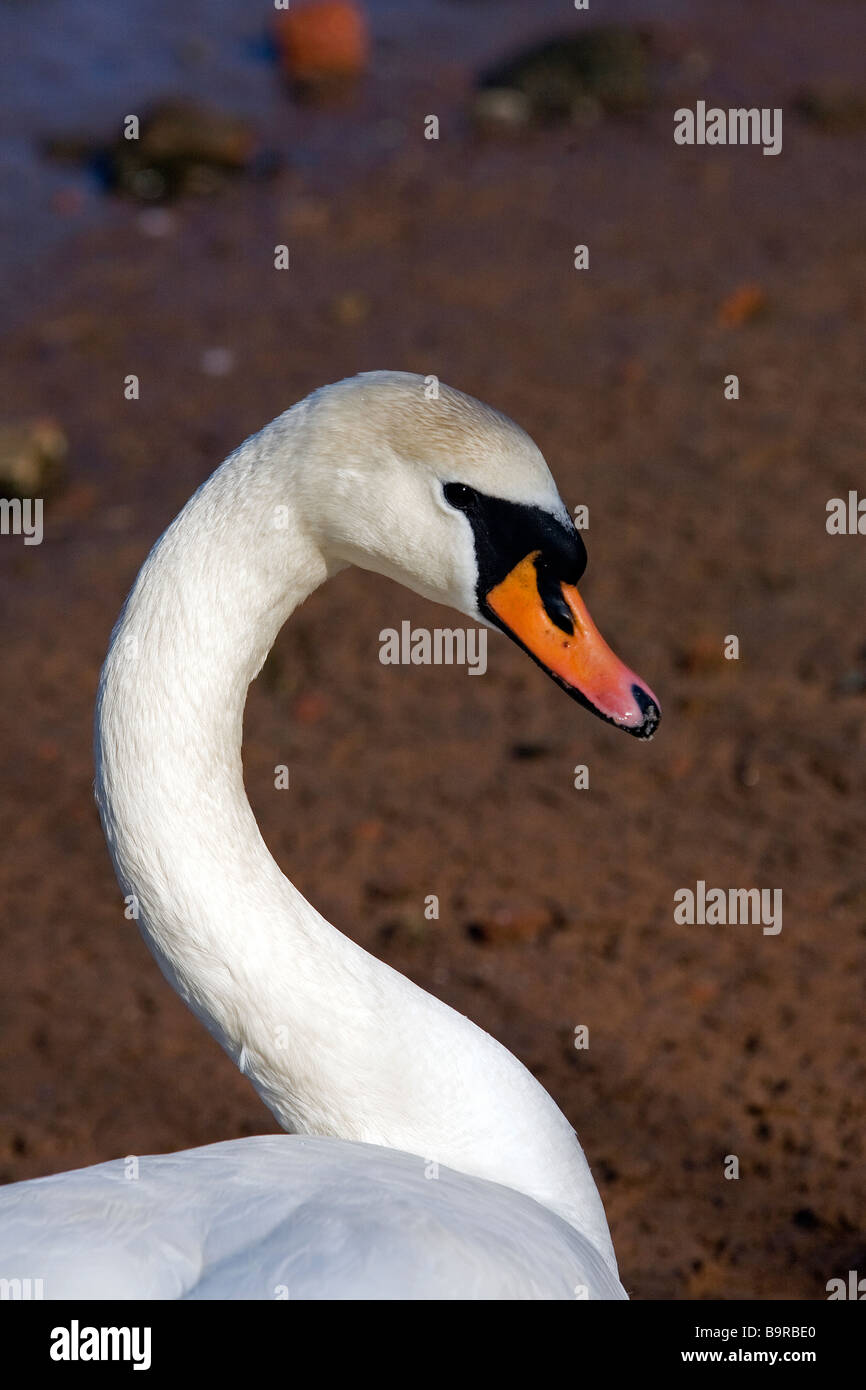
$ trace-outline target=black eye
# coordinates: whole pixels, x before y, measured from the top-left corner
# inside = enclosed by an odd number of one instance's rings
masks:
[[[470,487],[460,483],[446,483],[443,489],[444,497],[449,504],[460,509],[467,509],[476,499],[476,492]]]

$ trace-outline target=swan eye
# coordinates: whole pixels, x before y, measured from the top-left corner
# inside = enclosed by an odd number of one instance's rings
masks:
[[[443,494],[447,502],[458,509],[465,510],[476,500],[477,495],[472,488],[461,483],[446,483],[443,488]]]

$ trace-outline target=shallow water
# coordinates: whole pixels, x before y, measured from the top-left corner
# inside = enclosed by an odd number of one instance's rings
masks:
[[[12,273],[60,245],[70,235],[111,214],[110,207],[91,175],[41,157],[38,140],[46,134],[110,135],[128,112],[139,112],[159,96],[183,94],[250,117],[291,162],[342,176],[401,143],[404,123],[418,115],[413,100],[440,72],[454,79],[442,89],[443,105],[453,104],[453,92],[478,68],[527,37],[598,20],[573,12],[559,0],[366,0],[374,40],[370,71],[357,105],[337,111],[297,109],[282,83],[267,38],[273,5],[226,0],[144,0],[133,7],[111,0],[0,0],[0,267]],[[674,3],[620,3],[605,6],[604,20],[642,16],[676,18],[712,6]]]

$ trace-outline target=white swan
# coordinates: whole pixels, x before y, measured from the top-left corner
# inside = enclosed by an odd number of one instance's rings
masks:
[[[165,975],[251,1081],[280,1124],[294,1136],[263,1136],[125,1164],[123,1160],[16,1185],[0,1192],[0,1277],[42,1278],[45,1297],[624,1298],[603,1207],[581,1147],[563,1114],[523,1065],[489,1035],[340,934],[285,879],[264,845],[244,791],[240,756],[246,692],[289,614],[325,579],[352,562],[510,635],[579,701],[630,733],[649,738],[659,718],[656,697],[606,648],[575,589],[586,555],[539,449],[505,416],[446,386],[428,400],[422,377],[375,371],[316,391],[240,446],[196,493],[151,551],[118,621],[101,677],[96,719],[97,800],[120,885],[138,904],[140,928]]]

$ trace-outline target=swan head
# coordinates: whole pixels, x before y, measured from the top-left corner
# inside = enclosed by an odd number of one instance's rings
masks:
[[[660,720],[660,704],[651,689],[612,652],[593,623],[577,587],[588,561],[584,543],[560,497],[543,455],[527,434],[500,412],[454,389],[411,373],[369,372],[322,389],[308,399],[304,427],[308,434],[306,458],[315,460],[305,510],[325,554],[338,565],[348,563],[380,573],[511,638],[571,696],[602,719],[640,738],[651,738]]]

